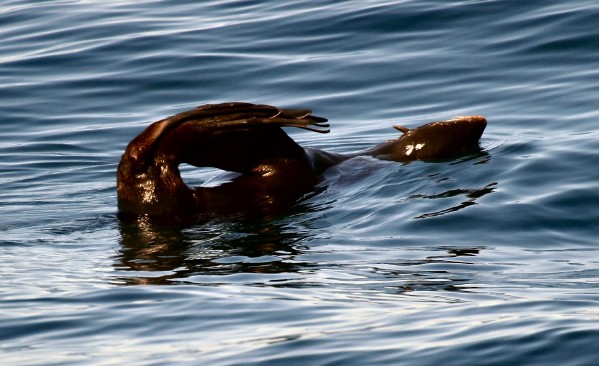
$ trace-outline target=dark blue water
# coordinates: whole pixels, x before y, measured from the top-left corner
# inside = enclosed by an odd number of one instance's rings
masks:
[[[7,1],[0,4],[0,356],[6,365],[595,365],[599,332],[599,174],[596,163],[599,152],[599,6],[596,1],[414,1],[141,1]],[[341,152],[358,150],[397,136],[392,124],[412,126],[457,115],[484,114],[490,122],[482,141],[484,154],[446,162],[401,164],[357,157],[327,171],[316,195],[276,217],[248,222],[217,221],[183,227],[138,226],[120,223],[116,216],[115,170],[125,145],[150,122],[203,103],[242,101],[308,108],[332,121],[331,135],[288,131],[301,145]],[[184,168],[186,179],[193,185],[211,181],[218,172]]]

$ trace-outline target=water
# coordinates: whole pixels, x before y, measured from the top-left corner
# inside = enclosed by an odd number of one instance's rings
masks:
[[[599,82],[599,5],[594,1],[288,1],[282,2],[252,1],[9,1],[0,4],[0,278],[0,352],[5,365],[548,365],[594,365],[599,334],[598,170],[594,166],[599,150],[598,116]],[[391,124],[415,125],[463,114],[484,114],[490,122],[482,141],[484,154],[447,162],[398,164],[366,158],[353,159],[327,171],[316,195],[275,217],[247,222],[213,221],[206,224],[171,228],[120,223],[116,216],[115,169],[126,143],[151,122],[202,103],[245,101],[288,107],[307,107],[332,121],[331,135],[288,131],[302,145],[341,152],[355,151],[396,136]],[[184,168],[185,178],[194,185],[212,180],[217,172]]]

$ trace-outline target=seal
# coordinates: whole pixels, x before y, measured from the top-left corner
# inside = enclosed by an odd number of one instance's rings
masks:
[[[370,149],[352,154],[340,154],[314,149],[304,149],[286,134],[281,127],[295,127],[326,134],[330,131],[327,119],[312,115],[310,110],[283,109],[268,105],[233,102],[229,103],[203,105],[153,123],[129,143],[120,161],[117,172],[117,191],[119,216],[123,218],[149,217],[158,219],[177,220],[199,216],[217,216],[238,214],[250,217],[270,215],[288,207],[314,188],[320,175],[329,167],[356,156],[367,155],[382,159],[402,162],[444,159],[479,151],[479,140],[488,122],[481,116],[466,116],[427,124],[414,129],[394,126],[404,134],[396,139],[385,142]],[[213,187],[189,188],[182,179],[178,167],[183,163],[198,167],[213,167],[240,174],[229,182]]]

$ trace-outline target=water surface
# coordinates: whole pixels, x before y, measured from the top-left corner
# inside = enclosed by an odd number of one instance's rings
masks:
[[[0,5],[0,276],[0,352],[6,365],[501,365],[594,365],[599,327],[598,170],[594,168],[598,151],[599,56],[598,5],[593,1],[282,1],[112,1],[6,1]],[[332,132],[327,135],[288,130],[301,145],[341,152],[356,151],[397,136],[392,124],[412,126],[457,115],[484,114],[490,122],[481,142],[484,153],[445,162],[402,164],[358,157],[328,170],[316,193],[280,215],[254,221],[216,220],[203,224],[172,227],[121,223],[116,216],[115,169],[126,144],[150,122],[203,103],[244,101],[310,109],[331,120]],[[217,171],[183,168],[186,181],[198,185],[213,180]]]

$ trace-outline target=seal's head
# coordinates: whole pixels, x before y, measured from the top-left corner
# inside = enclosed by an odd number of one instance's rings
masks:
[[[371,150],[370,154],[379,158],[397,161],[428,160],[446,159],[459,155],[480,151],[479,141],[487,125],[486,119],[481,116],[460,116],[448,120],[433,122],[413,129],[409,129],[402,126],[393,126],[404,135],[395,140],[389,141],[378,146]]]

